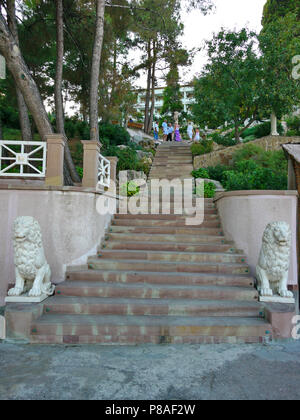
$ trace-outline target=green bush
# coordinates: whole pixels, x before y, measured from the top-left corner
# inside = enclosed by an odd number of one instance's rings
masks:
[[[125,197],[131,197],[139,193],[140,192],[140,188],[134,181],[130,181],[120,187],[120,195],[124,196]]]
[[[207,168],[209,174],[209,178],[219,181],[227,191],[240,190],[286,190],[287,186],[287,162],[283,151],[266,151],[257,145],[247,144],[233,155],[233,165],[229,166],[218,165],[214,167]]]
[[[83,168],[78,166],[76,166],[76,167],[77,172],[82,180],[83,177]]]
[[[204,140],[199,143],[194,143],[191,147],[191,151],[194,157],[195,156],[202,155],[210,153],[213,151],[213,142],[208,140]]]
[[[290,118],[286,121],[289,129],[289,133],[290,132],[294,133],[290,135],[296,136],[300,136],[300,117],[295,116],[291,118]]]
[[[242,138],[245,139],[250,136],[254,136],[254,140],[257,139],[267,136],[269,136],[271,132],[271,122],[269,121],[257,125],[253,127],[246,129],[241,135]],[[281,134],[282,135],[284,131],[282,126],[280,122],[277,125],[277,129],[280,135]]]
[[[210,182],[209,183],[205,183],[204,188],[204,197],[207,198],[214,198],[216,193],[216,187],[214,183]]]
[[[100,139],[101,143],[104,139],[108,140],[109,144],[113,146],[113,145],[117,146],[118,145],[128,145],[130,141],[130,136],[126,129],[118,125],[115,125],[107,123],[101,123],[99,126],[99,131]]]
[[[231,167],[219,164],[214,167],[209,167],[207,168],[209,175],[209,179],[212,179],[218,181],[223,185],[223,184],[225,180],[224,173],[229,170],[231,169]]]
[[[204,185],[204,198],[214,198],[214,197],[216,193],[216,187],[214,183],[210,182],[205,182]],[[203,192],[203,190],[202,185],[198,185],[195,190],[194,193],[198,196],[202,196]]]
[[[233,146],[237,144],[235,138],[232,138],[232,133],[231,135],[223,136],[217,133],[214,133],[211,138],[216,143],[220,145],[223,145],[227,147]]]
[[[252,135],[245,137],[243,140],[244,144],[245,143],[256,140],[256,136],[255,135]]]
[[[209,179],[209,174],[208,170],[204,168],[199,168],[201,169],[195,170],[190,174],[195,178],[197,179],[200,178],[205,179]]]

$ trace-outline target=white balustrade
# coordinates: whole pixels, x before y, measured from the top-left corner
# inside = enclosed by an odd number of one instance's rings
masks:
[[[10,141],[2,140],[0,143],[0,177],[19,177],[17,176],[32,178],[32,177],[41,178],[45,177],[46,173],[47,146],[47,142],[34,142]],[[26,153],[26,148],[31,150]],[[24,171],[25,167],[28,170]]]
[[[109,160],[104,157],[100,154],[99,153],[99,158],[98,177],[98,183],[101,187],[102,186],[109,188],[110,186],[111,167],[109,166],[111,165]]]

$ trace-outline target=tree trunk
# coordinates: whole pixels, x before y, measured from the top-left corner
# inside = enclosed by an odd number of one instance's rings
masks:
[[[0,140],[3,140],[3,133],[2,122],[2,118],[0,113]]]
[[[153,42],[153,61],[152,66],[151,85],[151,108],[150,113],[147,130],[147,134],[150,134],[152,129],[153,121],[155,106],[155,94],[156,66],[156,45],[154,40]]]
[[[52,134],[53,132],[49,119],[36,84],[31,75],[25,63],[18,46],[13,36],[10,32],[2,14],[0,12],[0,53],[5,57],[7,66],[12,74],[16,85],[21,92],[25,100],[27,106],[31,114],[35,121],[35,123],[42,139],[46,140],[47,135]]]
[[[144,128],[144,132],[147,133],[149,122],[149,114],[150,102],[151,82],[152,69],[151,60],[151,44],[149,40],[147,51],[148,51],[148,67],[147,84],[145,102],[145,113]]]
[[[100,65],[102,49],[104,33],[104,22],[105,4],[105,0],[96,0],[96,27],[94,43],[93,52],[91,75],[90,98],[90,139],[99,141],[99,111],[98,107],[99,95],[99,85]]]
[[[16,92],[18,105],[20,125],[22,134],[23,141],[32,142],[32,134],[29,116],[27,107],[23,96],[19,88],[16,85]],[[14,38],[17,45],[19,46],[19,40],[16,19],[15,0],[7,0],[7,15],[8,27]]]
[[[239,128],[239,124],[238,122],[235,126],[235,138],[237,143],[240,143],[240,133]]]
[[[57,50],[56,70],[55,85],[55,99],[56,121],[56,125],[57,133],[62,134],[66,138],[66,136],[64,126],[64,114],[62,90],[63,72],[64,43],[63,10],[63,0],[56,0],[56,24],[57,32],[56,30],[57,40],[56,46]],[[64,152],[65,166],[64,171],[65,185],[73,185],[73,182],[77,183],[81,182],[80,178],[76,170],[67,141],[67,138],[65,144]]]

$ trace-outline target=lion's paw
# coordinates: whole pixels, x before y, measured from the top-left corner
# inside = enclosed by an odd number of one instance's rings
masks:
[[[18,287],[17,287],[10,289],[8,292],[8,296],[19,296],[23,293],[23,289]]]
[[[38,287],[34,287],[30,290],[29,295],[31,297],[37,297],[41,296],[42,293],[40,288]]]
[[[294,297],[293,293],[289,291],[286,289],[279,289],[279,291],[278,292],[281,297],[286,298],[292,298]]]
[[[271,289],[265,288],[266,289],[261,289],[260,293],[262,297],[263,296],[273,296],[273,291]]]

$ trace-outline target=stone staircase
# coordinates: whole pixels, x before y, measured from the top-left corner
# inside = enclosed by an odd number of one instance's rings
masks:
[[[37,343],[101,343],[105,344],[182,343],[258,342],[272,335],[271,326],[264,320],[264,309],[258,302],[258,294],[254,287],[254,281],[250,274],[245,255],[235,248],[234,244],[227,241],[223,235],[217,210],[212,200],[206,199],[205,204],[205,217],[202,226],[185,226],[185,215],[116,215],[104,242],[96,256],[89,258],[86,268],[75,267],[68,270],[65,282],[57,286],[56,295],[45,302],[43,314],[31,325],[31,341]],[[192,169],[192,159],[189,146],[170,144],[160,146],[149,179],[167,177],[189,177]]]

